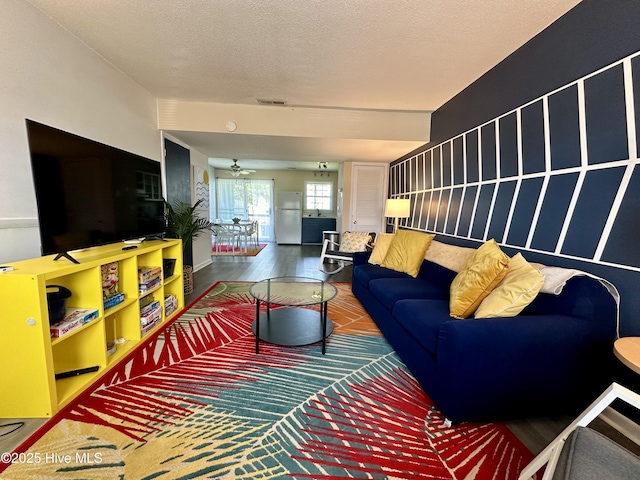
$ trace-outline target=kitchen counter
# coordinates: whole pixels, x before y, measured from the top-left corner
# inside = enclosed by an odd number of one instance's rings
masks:
[[[330,217],[302,217],[302,244],[322,244],[323,240],[323,231],[336,231],[336,218]]]

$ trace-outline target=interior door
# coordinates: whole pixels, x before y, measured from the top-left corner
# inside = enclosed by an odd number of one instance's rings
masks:
[[[360,231],[377,232],[384,231],[384,207],[387,196],[389,166],[385,164],[362,164],[354,163],[352,170],[352,176],[350,226],[350,231]]]
[[[167,139],[164,138],[165,155],[166,200],[172,204],[176,202],[183,202],[191,205],[190,155],[189,150]],[[185,265],[193,265],[193,254],[192,245],[188,245],[183,252],[183,260]]]

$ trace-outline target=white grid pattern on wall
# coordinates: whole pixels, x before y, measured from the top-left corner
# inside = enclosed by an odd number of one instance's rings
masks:
[[[626,215],[621,215],[621,209],[628,213],[637,203],[635,188],[630,187],[639,166],[636,121],[640,92],[633,90],[640,87],[640,53],[635,53],[483,124],[390,166],[390,197],[412,199],[412,215],[399,221],[402,227],[480,241],[494,238],[504,246],[636,270],[640,270],[640,260],[628,262],[606,248],[613,236],[617,247],[628,242],[637,243],[640,237],[623,240],[616,227],[622,229]]]

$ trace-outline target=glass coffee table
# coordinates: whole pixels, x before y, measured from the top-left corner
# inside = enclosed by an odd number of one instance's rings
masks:
[[[258,353],[260,340],[279,345],[290,346],[297,346],[306,345],[322,341],[322,355],[326,350],[326,337],[330,335],[333,329],[333,324],[327,315],[327,302],[336,297],[338,292],[336,287],[327,282],[313,278],[288,276],[266,279],[251,285],[249,292],[256,301],[256,318],[251,326],[256,338],[256,353]],[[262,302],[266,303],[266,312],[260,314],[260,307]],[[316,309],[303,308],[319,304],[319,313]],[[287,307],[283,308],[271,309],[272,305]]]

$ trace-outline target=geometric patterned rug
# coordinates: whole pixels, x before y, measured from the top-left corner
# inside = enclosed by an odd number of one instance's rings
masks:
[[[350,283],[335,284],[340,294],[328,304],[335,330],[327,340],[326,356],[318,344],[299,347],[284,347],[261,342],[259,354],[255,354],[255,338],[250,331],[256,308],[248,291],[250,282],[218,282],[175,321],[145,341],[135,352],[17,450],[33,461],[6,465],[2,478],[46,479],[184,479],[207,478],[251,479],[338,479],[353,478],[495,480],[515,479],[533,456],[503,423],[465,423],[445,428],[442,416],[404,366],[350,291]]]

